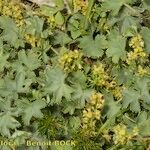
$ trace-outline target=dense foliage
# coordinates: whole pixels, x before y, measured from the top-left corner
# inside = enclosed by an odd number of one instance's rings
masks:
[[[150,0],[67,0],[55,0],[55,7],[45,6],[47,5],[38,6],[28,2],[22,2],[6,0],[0,0],[0,95],[0,140],[14,142],[18,144],[0,145],[0,149],[5,150],[105,150],[143,150],[148,149],[150,142],[150,28]],[[75,141],[76,145],[57,145],[53,144],[50,146],[28,146],[25,144],[27,140],[40,141],[71,140]]]

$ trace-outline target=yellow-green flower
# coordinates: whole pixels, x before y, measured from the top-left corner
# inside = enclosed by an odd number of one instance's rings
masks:
[[[135,61],[139,59],[139,58],[142,59],[146,57],[146,54],[143,49],[144,47],[144,41],[142,39],[141,34],[140,36],[139,34],[135,36],[130,39],[129,44],[130,47],[133,48],[133,51],[132,51],[128,53],[127,54],[127,60],[126,60],[128,64],[131,64],[132,61]]]
[[[9,2],[5,3],[7,2],[0,2],[0,8],[2,17],[3,16],[8,16],[15,20],[15,21],[17,25],[18,26],[22,26],[24,23],[23,13],[23,9],[19,4],[14,2],[15,1],[11,1]]]
[[[126,143],[127,141],[127,135],[126,126],[123,124],[118,124],[118,125],[114,127],[113,132],[114,130],[114,143],[117,144],[121,144],[122,145]]]
[[[70,72],[78,70],[81,70],[82,68],[82,53],[79,51],[77,50],[73,50],[75,51],[71,51],[67,52],[60,56],[59,61],[59,63],[62,68],[65,72]]]
[[[73,0],[74,9],[75,13],[77,11],[81,11],[85,16],[86,11],[88,7],[88,0]]]
[[[144,68],[140,65],[138,67],[138,75],[143,76],[147,74],[150,74],[150,69]]]
[[[104,105],[104,98],[102,94],[100,93],[93,93],[90,98],[88,103],[86,105],[83,111],[82,122],[83,123],[82,128],[86,129],[87,130],[89,129],[93,131],[94,134],[95,132],[95,125],[96,121],[100,120],[101,115],[101,111]]]
[[[109,77],[105,69],[103,64],[97,64],[99,65],[95,65],[92,67],[91,74],[91,81],[94,85],[101,86],[101,87],[106,86],[107,82],[107,81],[109,78]]]

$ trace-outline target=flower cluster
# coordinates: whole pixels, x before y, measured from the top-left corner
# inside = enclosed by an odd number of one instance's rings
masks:
[[[92,129],[94,132],[96,121],[99,120],[100,120],[101,115],[101,111],[103,107],[104,103],[104,98],[102,94],[100,93],[93,93],[90,98],[90,100],[85,107],[85,109],[83,111],[83,129]]]
[[[24,24],[24,22],[22,7],[18,4],[11,1],[10,2],[6,2],[1,0],[0,3],[0,12],[2,16],[8,16],[15,20],[15,21],[18,27],[19,26],[20,26]]]
[[[85,16],[86,11],[88,7],[88,0],[73,0],[74,10],[77,11],[81,11]]]
[[[59,63],[62,68],[65,72],[70,72],[80,69],[82,69],[82,58],[81,60],[82,56],[82,53],[77,50],[73,50],[75,51],[70,51],[63,54],[59,59]]]
[[[118,86],[117,86],[112,89],[112,93],[115,99],[120,100],[123,98],[122,91],[123,91],[122,87]]]
[[[100,87],[104,87],[108,90],[110,90],[115,98],[115,99],[119,100],[122,99],[122,87],[119,86],[115,80],[116,79],[112,79],[111,76],[110,77],[105,69],[104,65],[101,63],[97,65],[94,65],[91,71],[91,78],[90,80],[92,84]]]
[[[109,77],[106,72],[105,69],[104,65],[101,63],[97,65],[93,65],[91,72],[91,80],[94,85],[101,86],[102,87],[106,85],[107,83],[108,85],[108,81]]]
[[[56,26],[55,17],[53,16],[48,16],[50,17],[46,17],[47,22],[51,27],[55,27]]]
[[[137,36],[131,38],[130,43],[129,41],[129,46],[133,48],[134,49],[141,48],[139,47],[143,48],[144,46],[144,41],[142,39],[141,35],[138,34]]]
[[[111,91],[112,94],[116,100],[121,100],[123,97],[122,93],[123,89],[123,87],[116,84],[118,83],[114,80],[116,79],[113,79],[113,80],[109,82],[107,80],[105,87],[106,85],[106,89]]]
[[[147,68],[143,68],[140,64],[138,67],[138,74],[139,76],[150,75],[150,69]]]
[[[40,40],[38,39],[34,36],[30,34],[25,34],[25,39],[27,42],[27,43],[31,44],[31,45],[33,48],[40,45]]]
[[[102,133],[102,137],[107,141],[110,142],[111,138],[111,134],[110,136],[109,131],[108,129],[104,129],[100,132]]]
[[[0,0],[0,10],[1,12],[4,4],[4,1],[2,0]]]
[[[118,124],[118,125],[114,127],[113,132],[114,130],[114,143],[117,144],[121,144],[122,145],[126,143],[127,141],[127,135],[126,126],[123,124]]]
[[[133,51],[129,52],[127,55],[127,63],[129,64],[133,61],[139,59],[137,58],[142,58],[146,57],[146,54],[143,49],[144,47],[144,41],[142,39],[141,35],[138,34],[137,36],[131,38],[130,43],[129,41],[129,45],[132,49],[133,47]]]
[[[125,144],[135,136],[137,136],[139,132],[139,129],[137,127],[133,128],[132,132],[130,133],[128,132],[127,127],[123,124],[121,123],[119,124],[113,128],[114,135],[113,138],[115,144],[117,144],[121,145]]]

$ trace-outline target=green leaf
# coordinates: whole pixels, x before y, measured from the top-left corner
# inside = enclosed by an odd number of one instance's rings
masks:
[[[150,118],[149,118],[143,122],[142,123],[139,127],[139,128],[141,135],[145,136],[149,136],[150,134]]]
[[[77,102],[75,101],[63,101],[62,104],[62,108],[63,106],[62,112],[65,114],[70,113],[68,114],[73,115],[75,111],[77,104]]]
[[[1,35],[3,39],[9,43],[14,46],[14,45],[18,39],[18,29],[14,21],[10,18],[5,16],[4,18],[4,16],[0,16],[0,28],[3,29],[2,35]]]
[[[31,102],[30,102],[26,99],[22,100],[21,100],[17,102],[17,106],[21,109],[22,113],[22,117],[25,125],[30,125],[30,121],[32,117],[38,118],[42,118],[43,116],[43,112],[42,114],[41,109],[45,108],[46,107],[46,103],[42,100],[38,100]]]
[[[0,97],[0,111],[8,111],[10,108],[11,104],[11,100],[5,99],[4,99]]]
[[[144,6],[144,8],[150,11],[150,1],[148,0],[143,0],[142,2]]]
[[[141,135],[144,136],[149,136],[150,134],[150,125],[149,127],[150,123],[150,118],[148,114],[148,113],[145,112],[145,111],[141,111],[143,112],[140,112],[136,119],[138,121],[136,123],[139,129]]]
[[[130,106],[130,110],[134,112],[140,112],[141,110],[139,99],[140,99],[140,92],[135,90],[131,88],[129,89],[125,89],[123,92],[123,103],[122,104],[123,108],[128,108],[126,107]]]
[[[0,149],[5,150],[12,150],[12,148],[8,146],[2,145],[1,147],[0,145]]]
[[[29,132],[18,130],[14,130],[16,131],[12,134],[11,138],[16,144],[17,145],[22,145],[26,143],[26,140],[30,138],[31,137],[31,133]]]
[[[11,97],[3,98],[0,97],[0,111],[3,112],[7,113],[7,112],[11,113],[12,116],[18,116],[19,115],[19,111],[16,107],[11,105],[12,101],[13,101]]]
[[[63,9],[64,7],[64,1],[62,0],[55,0],[55,2],[56,6],[60,9]]]
[[[13,117],[15,116],[12,116],[10,112],[4,113],[5,112],[1,113],[0,114],[0,133],[4,136],[10,137],[11,133],[10,135],[10,129],[15,129],[20,126],[20,123]]]
[[[33,70],[37,69],[40,65],[40,60],[39,60],[37,55],[32,51],[28,51],[26,52],[23,50],[21,50],[18,54],[19,61],[24,65],[30,70],[32,71]]]
[[[105,96],[105,102],[104,111],[106,114],[108,119],[109,118],[110,118],[115,115],[119,112],[121,107],[120,104],[119,104],[115,101],[114,100],[113,95],[110,93],[109,93],[105,94],[104,98]]]
[[[106,52],[106,54],[108,57],[112,57],[112,61],[115,63],[118,63],[119,59],[120,59],[124,60],[126,56],[126,50],[125,52],[126,42],[126,38],[122,37],[117,31],[112,31],[109,36],[108,41],[108,48]]]
[[[76,39],[78,36],[79,38],[82,33],[81,26],[81,20],[83,19],[80,15],[76,14],[74,15],[70,18],[68,22],[68,26],[67,27],[71,34],[71,37],[74,39]]]
[[[83,51],[83,52],[86,56],[91,57],[97,58],[102,56],[104,52],[105,51],[103,50],[107,48],[107,44],[106,37],[103,35],[97,35],[93,41],[93,38],[90,36],[86,36],[82,37],[79,41],[80,42],[79,46]]]
[[[14,118],[17,117],[18,117],[20,113],[20,111],[14,106],[12,106],[12,99],[10,97],[6,98],[1,98],[0,96],[0,113],[1,111],[0,116],[0,133],[4,136],[10,137],[10,136],[12,132],[9,130],[13,129],[17,129],[15,128],[20,127],[20,123]]]
[[[145,102],[150,104],[150,91],[149,93],[150,89],[150,78],[149,77],[145,78],[147,77],[143,78],[145,77],[141,78],[137,78],[135,85],[136,88],[138,88],[136,89],[140,91],[141,95],[141,97],[140,98]]]
[[[76,84],[73,86],[74,90],[74,91],[72,95],[72,99],[75,101],[77,101],[78,105],[75,106],[78,108],[83,108],[85,105],[86,101],[91,95],[94,91],[94,89],[83,88],[81,84]]]
[[[53,7],[50,7],[46,5],[42,5],[41,7],[40,5],[41,14],[45,16],[51,16],[55,14],[55,13],[59,10]]]
[[[79,117],[74,117],[74,116],[69,119],[69,124],[70,128],[74,130],[75,131],[76,130],[80,127],[81,121]]]
[[[87,77],[85,73],[81,71],[78,70],[78,71],[72,73],[73,77],[71,75],[71,77],[70,81],[71,79],[73,83],[78,83],[83,87],[87,87],[87,82],[86,84],[87,78]]]
[[[30,83],[31,85],[31,80],[29,79],[30,80],[26,79],[25,74],[26,73],[21,72],[17,74],[15,79],[16,87],[16,91],[19,93],[23,93],[28,91],[29,89]]]
[[[9,58],[9,54],[6,54],[2,51],[4,50],[0,50],[0,71],[3,71],[4,69],[8,64],[7,58],[8,59]]]
[[[72,146],[68,144],[67,146],[67,144],[63,145],[59,145],[53,144],[52,143],[51,150],[73,150]]]
[[[105,11],[110,11],[111,9],[111,14],[114,16],[118,14],[119,11],[124,4],[128,3],[128,4],[132,2],[132,0],[107,0],[103,2],[102,5],[102,9]]]
[[[141,124],[145,121],[147,120],[148,115],[146,111],[141,111],[138,115],[136,119],[137,124]]]
[[[21,72],[16,75],[14,80],[13,80],[8,77],[4,78],[4,82],[1,86],[0,89],[0,95],[5,97],[6,96],[11,96],[15,98],[16,100],[18,97],[18,93],[27,93],[29,91],[29,87],[31,83],[32,83],[30,79],[25,79],[26,77],[25,78],[25,73],[23,72]]]
[[[71,98],[71,94],[73,91],[73,90],[70,86],[65,83],[66,76],[61,69],[57,68],[53,68],[55,69],[51,69],[47,70],[46,75],[46,80],[45,84],[44,91],[49,94],[52,94],[53,97],[51,101],[51,104],[56,103],[61,103],[62,99],[63,98],[67,98],[65,99],[70,100]]]
[[[61,44],[63,46],[66,44],[70,43],[72,40],[67,34],[61,31],[57,31],[55,34],[55,38],[54,36],[55,39],[54,44]]]
[[[132,36],[134,32],[133,31],[133,27],[139,26],[139,20],[136,18],[132,16],[128,15],[126,15],[123,19],[121,23],[120,29],[122,34],[124,34],[122,35],[129,37],[127,36]],[[126,9],[125,11],[127,11]]]
[[[74,39],[78,38],[82,33],[81,33],[80,29],[77,29],[72,27],[71,33],[71,37]]]
[[[34,35],[38,35],[38,36],[42,33],[43,29],[44,21],[43,19],[38,17],[39,16],[33,16],[25,20],[26,22],[26,33]]]
[[[145,47],[145,51],[150,52],[150,41],[149,43],[150,35],[150,29],[146,27],[143,27],[141,31],[141,34],[144,40]]]
[[[124,84],[128,84],[132,83],[133,77],[133,73],[131,72],[130,71],[128,68],[121,68],[117,66],[116,66],[112,69],[112,73],[113,77],[115,77],[116,80],[119,85]]]
[[[59,12],[57,12],[57,14],[55,16],[55,20],[56,24],[61,26],[62,25],[63,25],[65,20],[64,19],[63,15]]]
[[[84,107],[86,102],[92,94],[94,91],[94,89],[88,88],[87,81],[87,77],[85,73],[81,71],[78,71],[73,73],[73,78],[71,75],[71,79],[70,79],[73,84],[72,87],[74,90],[74,92],[72,94],[72,100],[75,101],[76,101],[76,108],[80,109]]]

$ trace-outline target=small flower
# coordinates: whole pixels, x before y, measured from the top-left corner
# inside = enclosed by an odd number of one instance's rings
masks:
[[[127,54],[127,60],[126,60],[128,64],[132,64],[130,63],[137,60],[140,58],[141,59],[146,57],[146,54],[143,49],[144,47],[144,41],[142,39],[141,35],[138,34],[137,36],[131,38],[130,42],[129,40],[129,45],[132,49],[133,47],[133,51],[132,51],[128,53]]]
[[[127,138],[127,134],[126,127],[124,124],[118,124],[118,125],[114,127],[113,132],[114,130],[114,143],[117,144],[121,144],[122,145],[126,143],[127,141],[126,142]]]
[[[138,67],[138,73],[140,76],[144,76],[144,75],[148,74],[148,70],[144,68],[140,65]]]
[[[96,121],[100,120],[101,115],[101,111],[103,107],[104,103],[104,99],[102,94],[100,93],[93,93],[90,98],[90,100],[85,107],[83,111],[83,117],[82,121],[84,130],[86,126],[87,128],[86,127],[87,131],[90,127],[90,131],[91,129],[94,134],[95,128]]]
[[[67,72],[71,72],[79,69],[80,71],[82,68],[82,58],[81,60],[82,56],[82,52],[81,54],[78,50],[73,50],[75,51],[71,51],[67,52],[60,56],[59,61],[59,63],[63,70]]]
[[[98,86],[102,86],[100,87],[105,86],[106,86],[109,78],[110,78],[107,74],[107,73],[103,64],[99,64],[97,65],[93,65],[91,72],[91,81],[94,85]]]
[[[101,115],[101,114],[100,110],[95,110],[94,115],[97,120],[99,120]]]
[[[131,38],[130,43],[129,41],[129,46],[133,48],[133,49],[137,47],[139,47],[143,48],[144,46],[144,41],[142,40],[142,36],[138,34],[138,35],[135,36]]]
[[[75,13],[77,11],[81,11],[83,14],[84,16],[88,7],[88,0],[73,0],[74,9]]]
[[[109,134],[109,130],[106,130],[106,129],[102,131],[102,137],[105,138],[109,143],[111,139],[111,136]]]
[[[137,136],[139,133],[139,128],[138,127],[134,127],[132,133],[133,131],[132,136]]]

